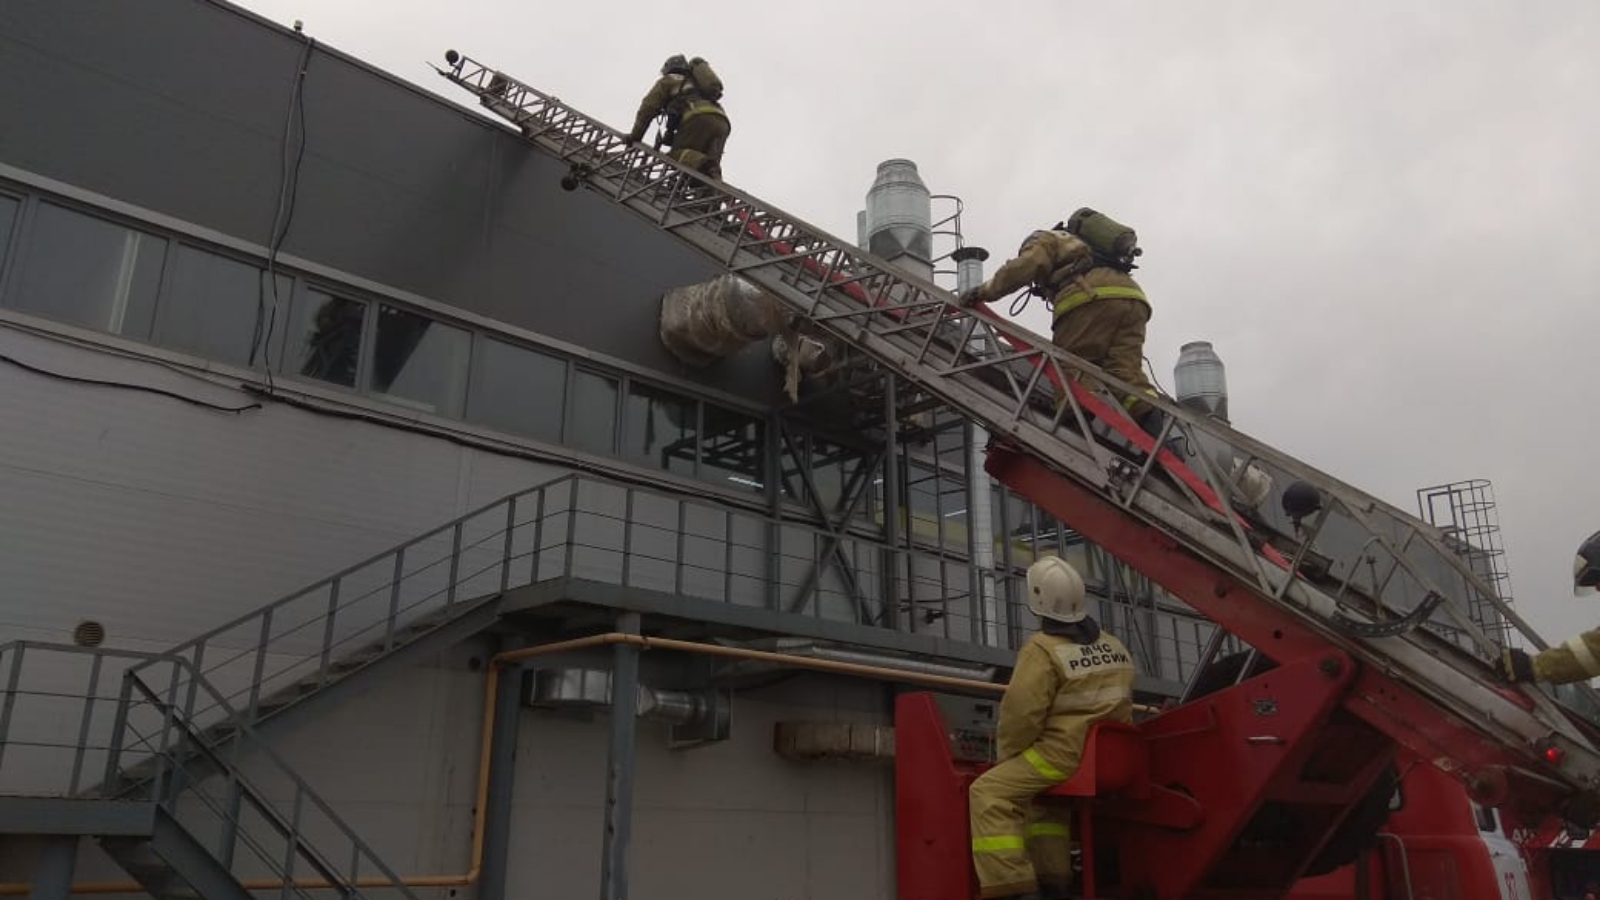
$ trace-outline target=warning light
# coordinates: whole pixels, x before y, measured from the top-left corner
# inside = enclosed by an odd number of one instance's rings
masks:
[[[1543,752],[1544,757],[1546,761],[1552,764],[1559,764],[1564,757],[1564,752],[1557,746],[1552,745],[1546,747]]]

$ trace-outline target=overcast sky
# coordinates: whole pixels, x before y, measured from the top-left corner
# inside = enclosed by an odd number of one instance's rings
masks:
[[[1209,339],[1226,362],[1234,425],[1411,511],[1417,487],[1479,477],[1494,482],[1517,606],[1552,641],[1600,623],[1600,598],[1573,599],[1569,573],[1575,545],[1600,525],[1600,491],[1593,470],[1600,441],[1600,256],[1589,242],[1600,232],[1600,5],[1592,2],[1193,2],[828,2],[558,3],[495,0],[243,0],[243,5],[285,24],[300,17],[316,39],[459,101],[425,65],[453,46],[624,130],[667,54],[705,55],[723,78],[733,129],[723,170],[728,181],[847,240],[879,160],[912,157],[933,191],[963,197],[966,242],[992,249],[991,271],[1026,233],[1090,204],[1137,228],[1145,254],[1138,275],[1155,305],[1146,351],[1166,388],[1183,341]],[[1024,320],[1042,331],[1043,312]]]

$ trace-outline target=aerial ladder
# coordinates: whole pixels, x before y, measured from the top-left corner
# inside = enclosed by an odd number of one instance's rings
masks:
[[[1500,645],[1473,620],[1468,601],[1486,602],[1538,648],[1545,645],[1439,529],[1226,425],[1158,397],[1152,402],[1166,417],[1158,435],[1146,434],[1106,394],[1086,389],[1067,373],[1087,370],[1118,391],[1132,388],[985,308],[963,308],[945,291],[722,182],[714,182],[499,71],[450,50],[439,73],[519,130],[525,140],[569,167],[562,187],[587,190],[653,225],[779,299],[801,324],[847,344],[988,431],[987,472],[1219,625],[1207,661],[1228,633],[1275,667],[1164,712],[1139,726],[1156,782],[1125,799],[1107,829],[1126,877],[1102,879],[1120,896],[1279,898],[1392,763],[1396,746],[1459,778],[1475,801],[1539,821],[1560,816],[1584,828],[1594,824],[1600,783],[1600,736],[1545,695],[1500,684],[1491,666]],[[1236,503],[1238,477],[1253,466],[1283,485],[1284,518],[1249,513]]]

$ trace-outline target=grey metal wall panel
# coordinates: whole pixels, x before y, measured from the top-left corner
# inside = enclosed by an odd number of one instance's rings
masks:
[[[237,416],[213,412],[149,394],[65,383],[4,366],[0,368],[0,483],[5,503],[0,529],[0,639],[66,640],[78,619],[99,619],[116,645],[162,650],[499,496],[559,477],[558,468],[500,457],[405,431],[319,416],[276,404]],[[154,386],[215,403],[237,405],[250,398],[151,364],[0,329],[0,352],[48,369],[77,376]]]
[[[669,287],[706,280],[719,270],[699,255],[585,192],[566,193],[558,186],[564,168],[482,118],[318,48],[309,62],[304,90],[307,145],[285,252],[643,365],[725,388],[764,402],[774,398],[781,378],[760,344],[705,373],[685,369],[662,348],[658,335],[659,297]],[[207,0],[160,0],[136,4],[62,0],[11,0],[0,8],[0,161],[264,245],[276,210],[285,114],[302,41],[288,33]]]

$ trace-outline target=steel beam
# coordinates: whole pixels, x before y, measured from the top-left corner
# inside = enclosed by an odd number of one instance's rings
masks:
[[[54,835],[149,836],[154,828],[155,804],[147,802],[131,802],[53,797],[0,797],[0,835]]]
[[[523,668],[518,664],[499,670],[493,721],[483,839],[484,843],[478,897],[482,900],[505,900],[508,869],[515,769],[520,717],[520,691]]]
[[[36,866],[29,900],[68,900],[71,893],[71,885],[76,863],[79,840],[79,836],[53,836],[45,839]]]
[[[884,538],[888,548],[885,553],[884,565],[883,624],[892,629],[899,628],[898,601],[899,559],[900,483],[896,375],[887,371],[884,376],[885,425],[883,477],[884,481]],[[914,623],[915,615],[908,613],[907,619]]]
[[[637,708],[639,681],[639,649],[636,645],[620,643],[615,645],[611,689],[610,735],[600,896],[601,900],[626,900],[628,895],[627,870],[627,855],[630,838],[636,741]],[[635,612],[624,612],[618,616],[616,630],[637,635],[641,629],[640,615]]]

